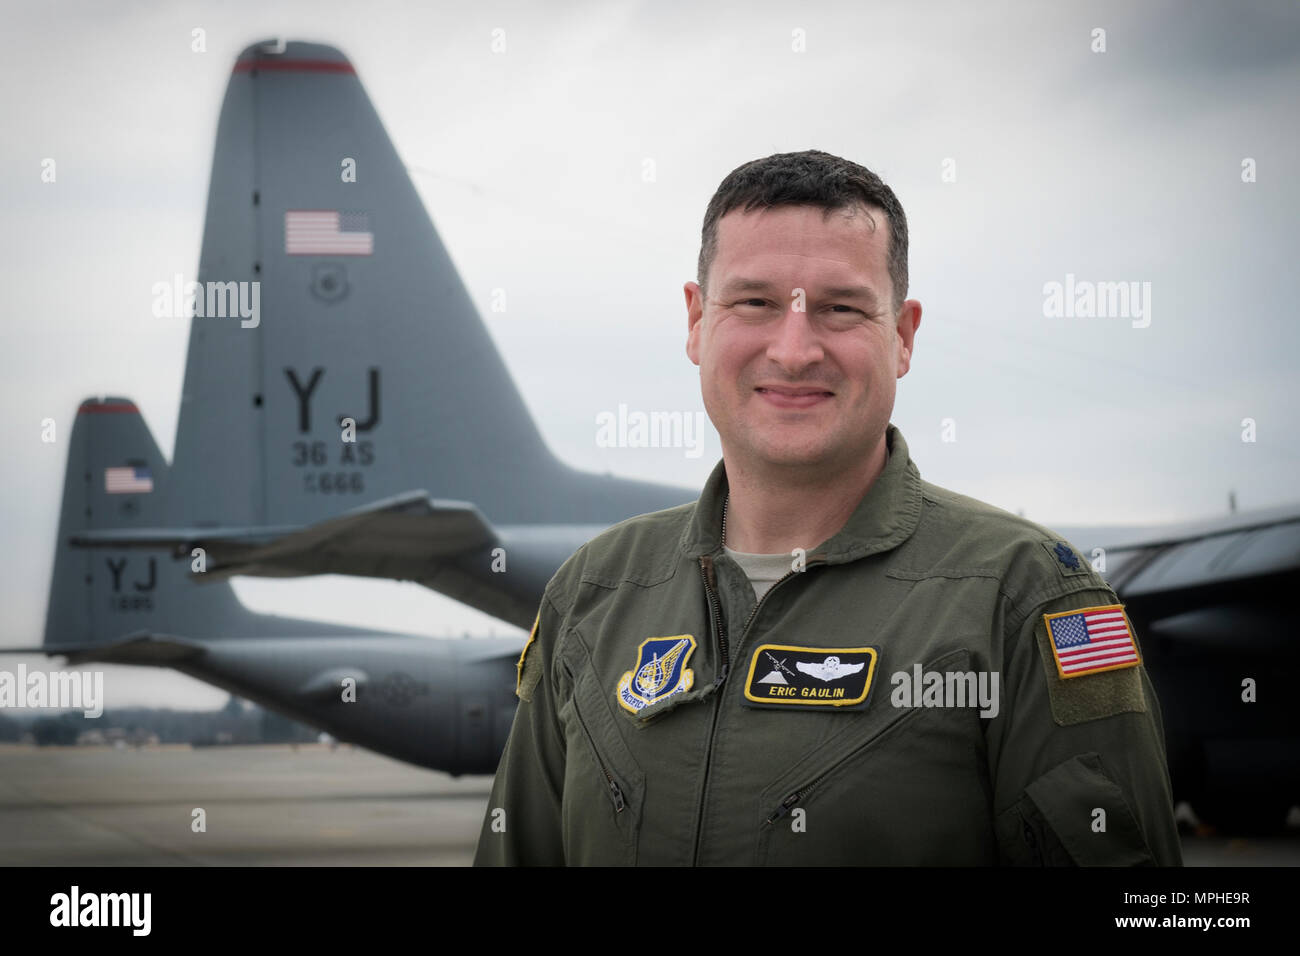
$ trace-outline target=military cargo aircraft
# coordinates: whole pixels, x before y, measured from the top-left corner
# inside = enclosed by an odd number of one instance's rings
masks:
[[[154,522],[176,489],[174,472],[163,458],[134,403],[124,398],[88,399],[78,408],[70,439],[57,548],[47,610],[43,653],[66,656],[69,665],[97,662],[170,667],[351,742],[414,764],[455,774],[493,772],[513,719],[515,663],[522,643],[518,638],[447,639],[368,631],[255,613],[242,606],[228,581],[195,584],[194,564],[138,550],[82,549],[68,543],[74,532],[122,530]]]
[[[78,663],[97,661],[171,667],[377,752],[452,774],[493,772],[513,718],[518,638],[447,639],[372,632],[252,613],[241,605],[226,579],[236,573],[295,575],[341,571],[416,580],[527,630],[532,625],[543,586],[563,560],[596,532],[626,517],[691,501],[694,491],[575,471],[547,449],[350,63],[334,48],[296,43],[248,47],[235,62],[219,122],[197,283],[163,283],[153,291],[164,314],[186,298],[193,317],[174,459],[166,463],[133,402],[116,396],[82,402],[72,431],[43,651]],[[186,557],[182,562],[134,546],[160,541]]]

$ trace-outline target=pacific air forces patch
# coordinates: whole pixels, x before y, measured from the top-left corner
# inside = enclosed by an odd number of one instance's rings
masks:
[[[744,695],[746,705],[756,707],[816,707],[865,708],[872,685],[879,653],[875,647],[828,648],[765,644],[754,650],[747,676]]]
[[[647,638],[641,643],[637,660],[632,670],[624,673],[617,684],[617,695],[620,706],[633,713],[675,694],[689,691],[693,685],[693,671],[685,666],[697,644],[692,635]]]

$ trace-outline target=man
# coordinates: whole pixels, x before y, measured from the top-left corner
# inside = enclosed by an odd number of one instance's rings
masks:
[[[518,712],[494,785],[476,854],[479,864],[1181,864],[1156,697],[1140,663],[1140,649],[1117,597],[1076,551],[1045,528],[923,481],[891,417],[896,383],[909,369],[922,306],[907,298],[907,220],[892,190],[861,166],[815,150],[748,162],[725,178],[706,211],[697,283],[686,283],[689,358],[699,366],[705,406],[722,439],[723,456],[696,503],[624,521],[583,546],[552,578],[519,665]]]

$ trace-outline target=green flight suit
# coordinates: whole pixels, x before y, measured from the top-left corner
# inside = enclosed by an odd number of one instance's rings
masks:
[[[517,715],[495,779],[477,849],[475,864],[628,864],[1181,865],[1158,703],[1143,666],[1061,678],[1044,616],[1120,603],[1091,565],[1048,529],[922,480],[899,430],[890,425],[886,466],[844,527],[756,601],[750,582],[722,549],[721,526],[727,483],[723,462],[714,469],[698,502],[627,520],[587,543],[564,564],[547,586],[533,633],[520,659]],[[956,694],[912,694],[930,673],[997,677],[996,708],[964,705]],[[838,706],[815,695],[860,696],[868,675],[865,704]]]

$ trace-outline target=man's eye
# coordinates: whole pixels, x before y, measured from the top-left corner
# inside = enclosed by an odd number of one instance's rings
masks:
[[[751,299],[740,300],[736,305],[751,307],[762,307],[767,305],[766,300],[755,298],[749,298]]]
[[[834,305],[830,307],[833,309],[844,310],[844,312],[855,312],[860,311],[852,307],[845,305]]]

